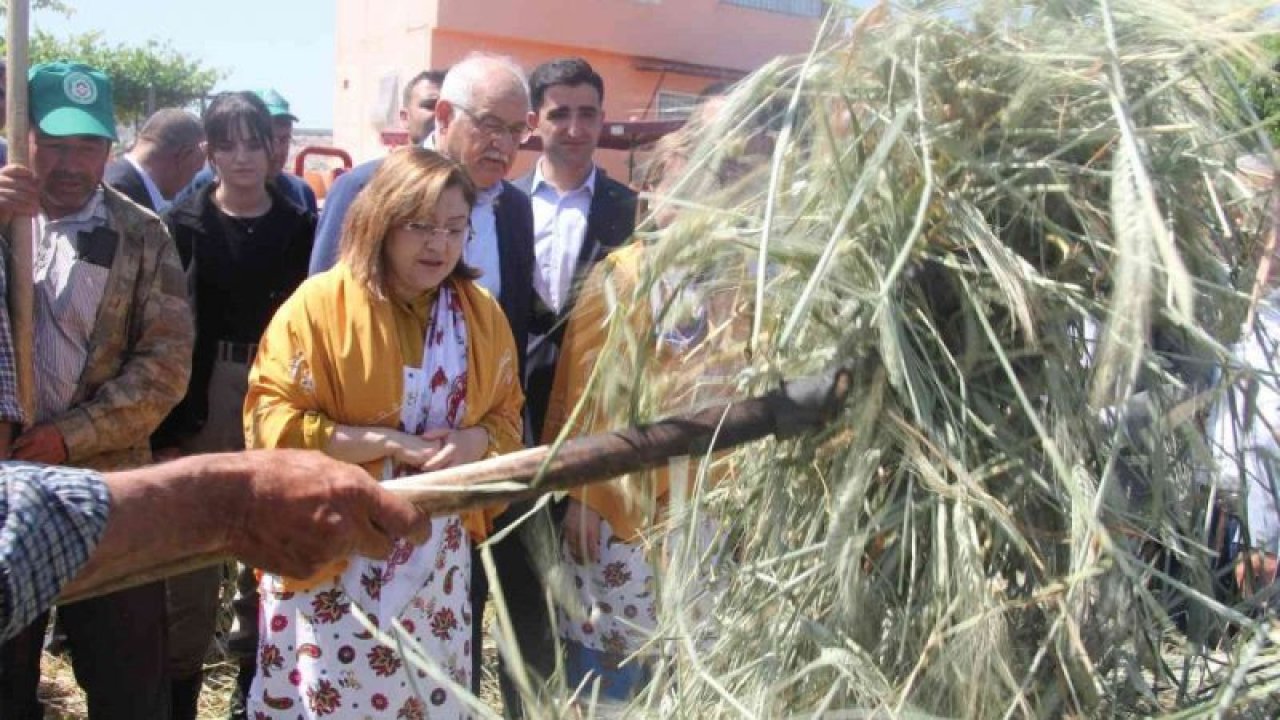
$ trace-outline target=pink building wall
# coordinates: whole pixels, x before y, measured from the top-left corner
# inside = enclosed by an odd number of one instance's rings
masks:
[[[658,91],[695,94],[718,79],[715,70],[746,73],[778,55],[806,52],[819,20],[724,4],[717,0],[349,0],[338,0],[334,142],[361,160],[383,153],[379,130],[397,126],[395,114],[404,82],[423,69],[446,67],[475,50],[509,55],[528,70],[549,59],[574,55],[586,58],[606,80],[605,115],[611,120],[644,119]],[[605,151],[599,159],[612,175],[626,180],[627,153]],[[637,69],[640,59],[670,63],[668,72]],[[532,159],[524,156],[512,174],[527,170]],[[707,71],[682,65],[706,66]]]

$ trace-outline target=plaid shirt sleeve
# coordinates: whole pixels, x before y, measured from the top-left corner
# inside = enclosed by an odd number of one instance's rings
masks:
[[[18,393],[16,361],[7,299],[7,271],[4,252],[0,252],[0,422],[8,422],[21,425],[24,421]]]
[[[100,475],[92,471],[12,462],[0,463],[0,641],[9,639],[51,605],[63,586],[72,579],[86,562],[105,530],[111,500],[107,486]]]

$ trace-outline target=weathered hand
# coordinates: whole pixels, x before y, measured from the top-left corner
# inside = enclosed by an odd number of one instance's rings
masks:
[[[318,452],[278,451],[244,453],[243,458],[248,482],[241,522],[232,528],[227,542],[231,552],[249,565],[292,577],[305,577],[332,560],[356,553],[371,557],[386,557],[397,538],[406,537],[419,542],[424,539],[428,524],[427,516],[408,502],[382,489],[359,467],[332,459]]]
[[[594,510],[574,499],[570,499],[562,523],[562,532],[567,543],[570,555],[575,562],[582,564],[598,562],[600,534],[602,519]]]
[[[26,430],[14,442],[12,448],[12,458],[19,460],[55,465],[65,464],[68,458],[68,453],[64,438],[56,426],[49,424],[41,424]]]
[[[34,217],[39,209],[39,187],[36,177],[32,171],[25,166],[13,164],[0,168],[0,225],[8,225],[14,216]]]

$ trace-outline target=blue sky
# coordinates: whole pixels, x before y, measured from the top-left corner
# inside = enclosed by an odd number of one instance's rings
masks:
[[[43,30],[59,37],[98,30],[112,43],[140,44],[152,39],[166,41],[179,51],[227,73],[216,90],[235,90],[273,87],[288,99],[301,127],[331,127],[334,91],[334,40],[335,8],[333,0],[106,0],[66,0],[76,10],[69,18],[44,10],[32,12],[32,30]]]

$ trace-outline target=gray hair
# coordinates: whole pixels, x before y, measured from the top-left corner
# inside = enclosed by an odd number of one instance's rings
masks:
[[[510,57],[481,52],[472,52],[448,70],[441,88],[440,98],[450,103],[468,106],[473,104],[477,86],[495,80],[495,75],[507,74],[511,83],[521,89],[527,104],[530,94],[529,85],[524,71],[518,63]]]
[[[201,143],[205,138],[204,128],[200,119],[188,111],[178,108],[165,108],[157,111],[148,118],[138,134],[139,141],[145,140],[155,145],[159,150],[169,152],[176,151]]]

